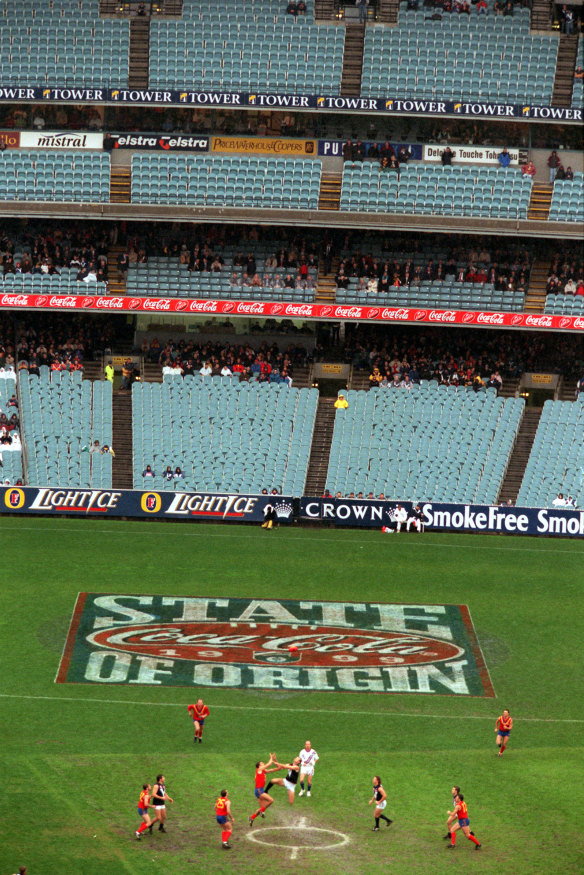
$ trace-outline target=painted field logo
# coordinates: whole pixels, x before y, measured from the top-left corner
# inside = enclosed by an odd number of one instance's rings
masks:
[[[58,683],[145,684],[234,688],[419,693],[494,696],[466,605],[408,605],[309,601],[88,594],[79,595],[57,679]]]

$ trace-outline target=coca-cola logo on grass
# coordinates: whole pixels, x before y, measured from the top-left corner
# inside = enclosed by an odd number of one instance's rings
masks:
[[[89,642],[104,648],[159,658],[167,656],[187,661],[254,664],[263,663],[294,663],[303,667],[337,667],[345,665],[353,668],[389,665],[413,665],[448,661],[460,657],[464,650],[455,644],[422,634],[398,632],[351,629],[347,630],[332,626],[313,627],[302,630],[295,625],[228,623],[171,622],[154,624],[117,626],[96,631],[87,638]],[[298,649],[290,651],[290,646]]]

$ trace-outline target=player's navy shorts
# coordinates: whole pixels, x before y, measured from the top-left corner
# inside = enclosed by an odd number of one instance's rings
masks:
[[[470,826],[469,825],[469,818],[461,818],[463,819],[458,819],[459,826],[464,827]]]
[[[218,824],[223,825],[227,822],[227,817],[224,815],[217,815],[216,818]]]
[[[259,800],[260,796],[265,792],[265,784],[264,787],[260,788],[256,787],[254,792],[257,799],[258,798]]]
[[[509,737],[510,735],[510,730],[499,730],[498,732],[499,736],[504,737]]]
[[[193,717],[193,721],[196,722],[198,722],[202,727],[204,724],[205,718],[203,718]]]
[[[141,816],[147,813],[147,809],[138,807],[138,812],[140,816]]]

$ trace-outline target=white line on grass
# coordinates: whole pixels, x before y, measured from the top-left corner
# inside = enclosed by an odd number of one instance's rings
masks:
[[[389,712],[334,709],[294,708],[283,707],[279,708],[270,707],[254,708],[246,706],[215,704],[214,709],[263,712],[288,713],[328,713],[358,716],[409,717],[431,719],[440,719],[453,720],[451,713],[447,715],[430,714],[411,712]],[[40,696],[0,693],[0,698],[12,698],[32,700],[74,702],[148,706],[149,707],[179,707],[184,708],[184,702],[178,703],[156,702],[129,700],[113,700],[97,698],[92,699],[86,698],[47,696]],[[515,719],[527,722],[583,724],[584,719],[523,717],[518,716],[514,713]],[[460,715],[455,719],[482,720],[491,720],[492,716],[470,715]]]
[[[442,532],[430,532],[422,537],[413,537],[407,541],[409,547],[415,546],[419,547],[469,549],[477,550],[525,552],[530,546],[514,547],[498,545],[491,539],[488,545],[479,546],[461,542],[452,542],[440,545],[436,540],[426,541],[427,535],[438,535],[442,538],[449,533]],[[241,533],[229,532],[212,534],[207,531],[187,531],[185,526],[177,527],[173,531],[173,538],[179,533],[191,537],[243,539],[251,540],[255,536]],[[90,533],[87,529],[63,529],[58,530],[70,534],[79,534],[84,537],[94,533],[99,536],[106,533],[109,535],[116,534],[127,537],[127,531],[111,529],[95,529]],[[324,542],[339,543],[340,538],[298,536],[287,543],[294,544],[300,541],[319,543]],[[557,549],[538,549],[537,553],[561,554],[575,555],[574,551]],[[149,529],[144,531],[149,537],[156,536],[168,537],[168,531],[156,531]],[[39,527],[18,526],[18,531],[31,531],[39,534]],[[112,521],[113,526],[119,525],[119,521]],[[356,536],[361,531],[353,530]],[[386,542],[379,541],[376,546]],[[396,543],[396,539],[392,539],[392,543]],[[133,523],[134,527],[140,523]],[[145,524],[151,526],[152,522]]]

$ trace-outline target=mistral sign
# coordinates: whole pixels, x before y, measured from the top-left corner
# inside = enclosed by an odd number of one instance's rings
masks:
[[[56,681],[62,683],[172,685],[263,690],[377,692],[490,696],[494,693],[466,605],[358,603],[220,597],[216,598],[81,593],[78,597]]]

